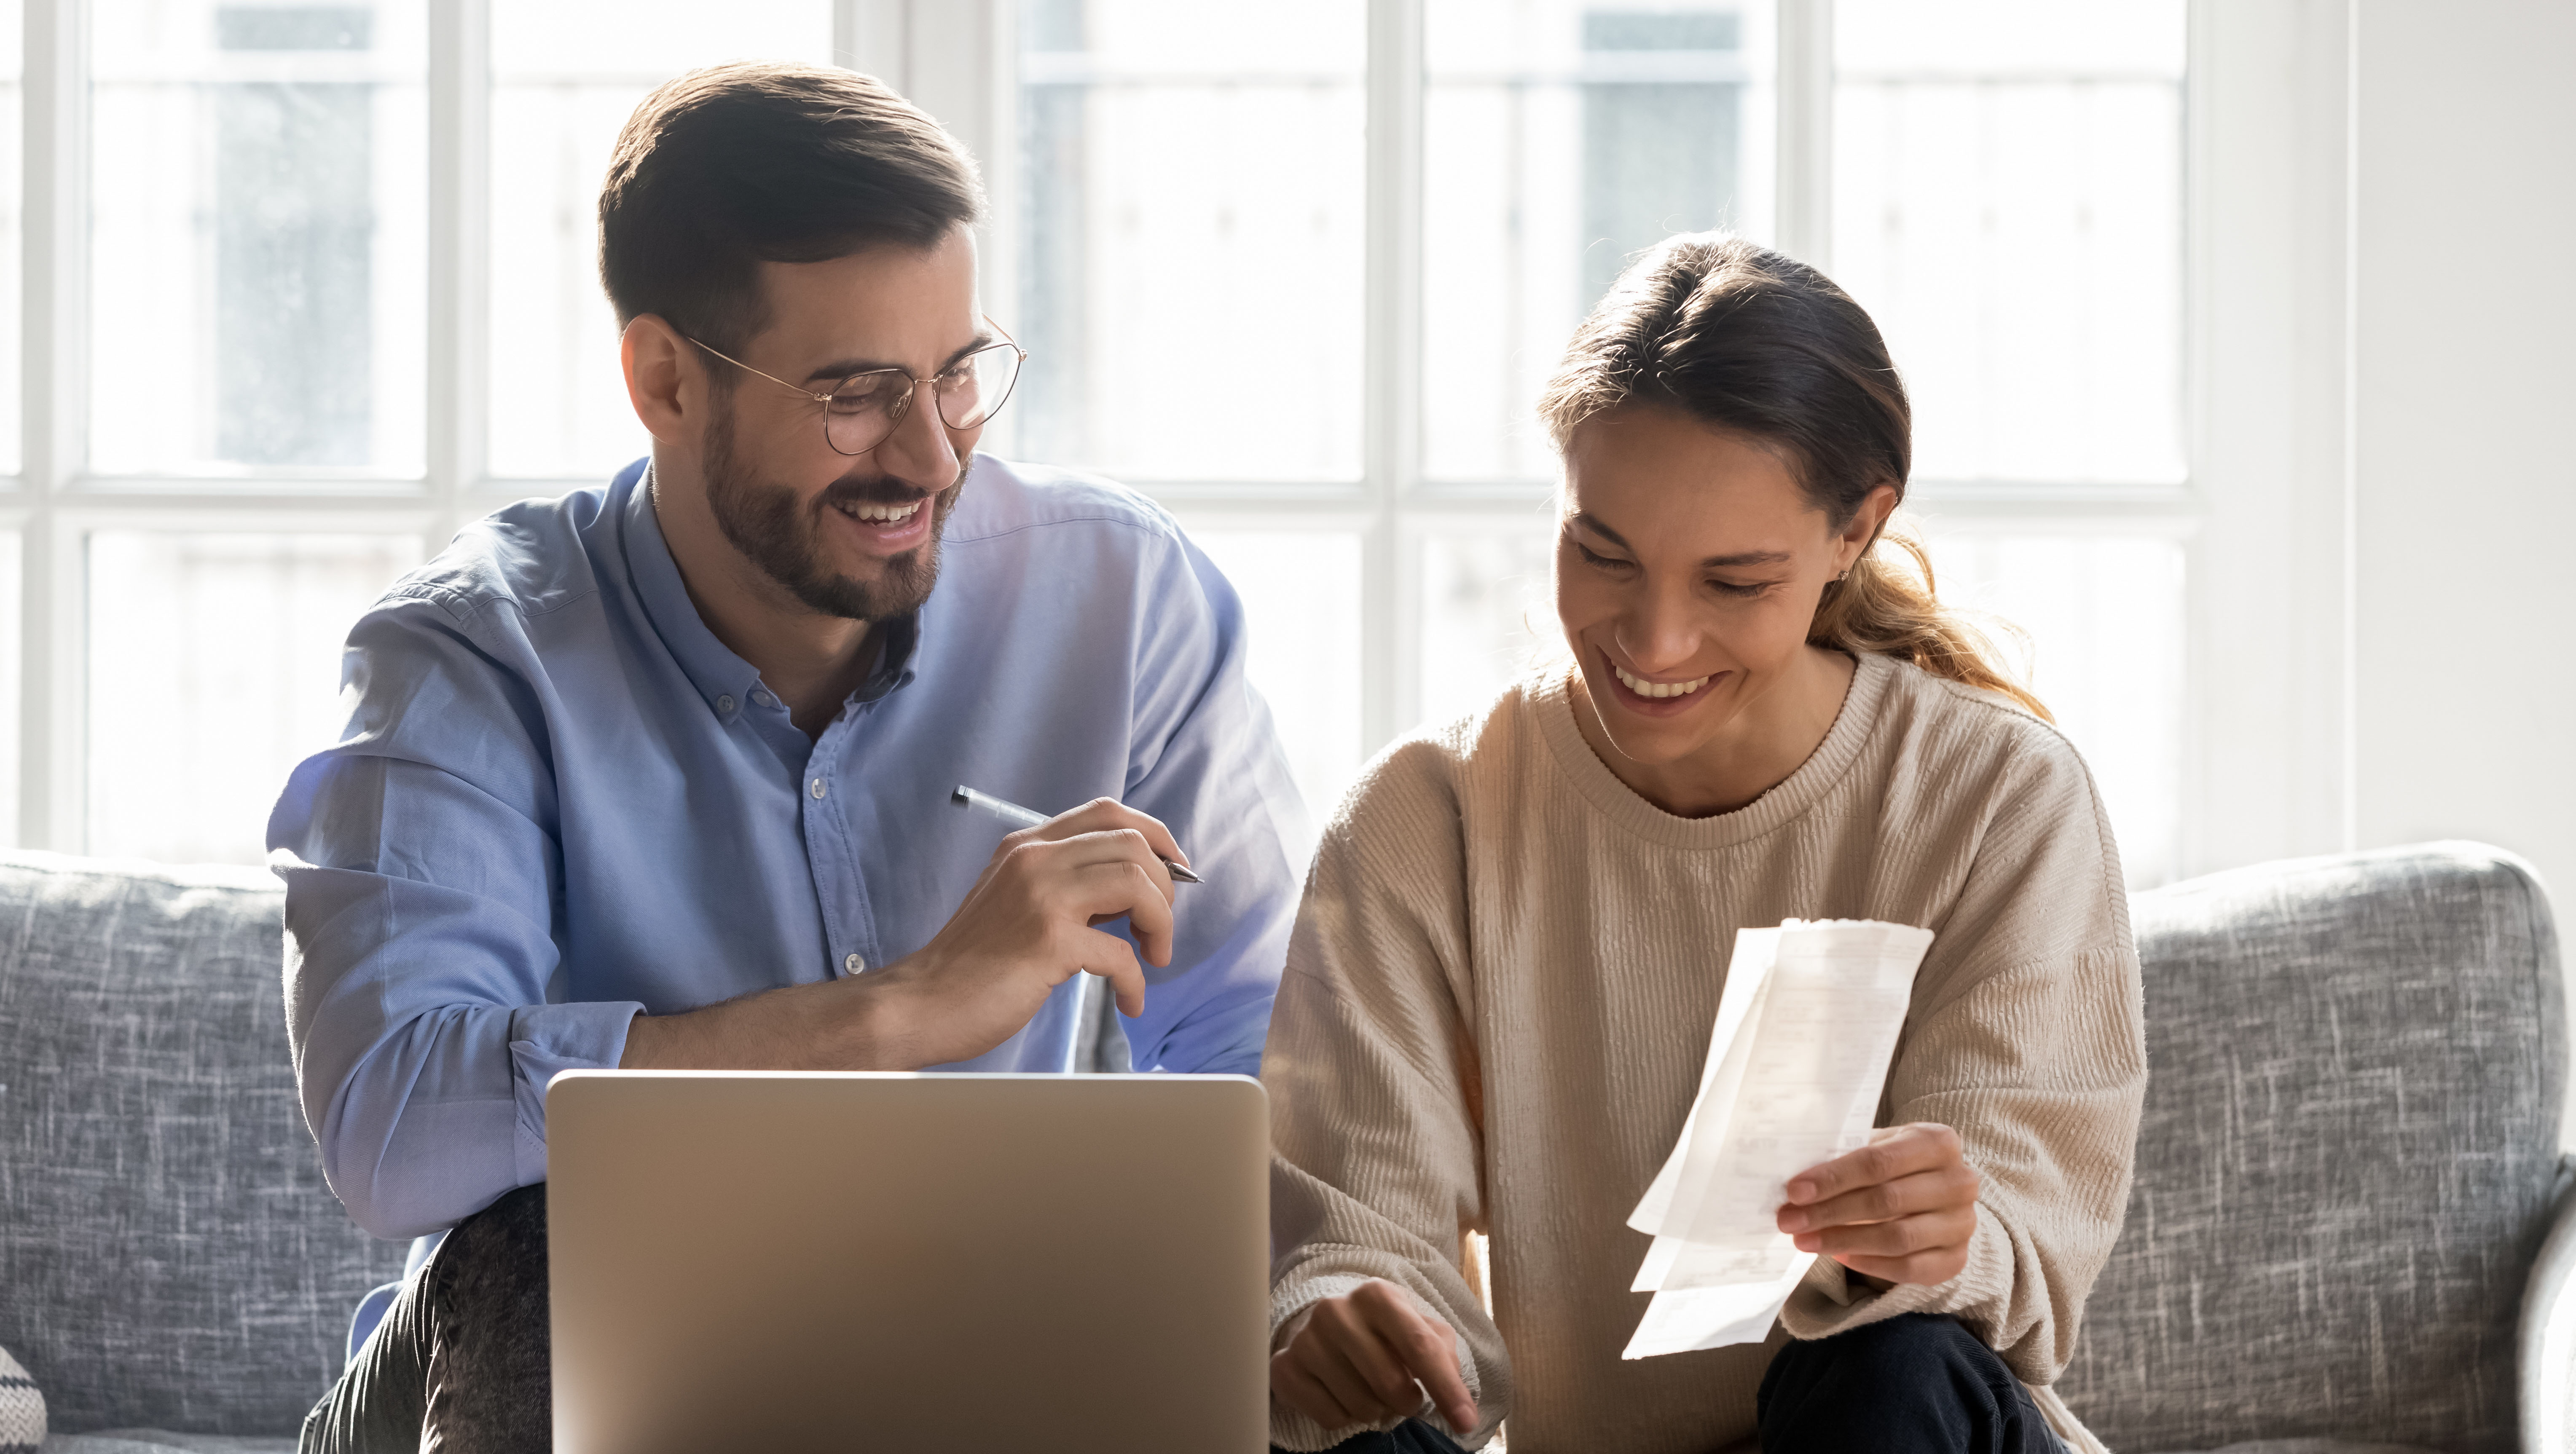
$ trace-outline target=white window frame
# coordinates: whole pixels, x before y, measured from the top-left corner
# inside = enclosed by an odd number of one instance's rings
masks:
[[[2186,111],[2186,480],[2154,488],[1920,480],[1913,507],[1981,532],[2149,534],[2183,541],[2190,574],[2183,818],[2185,871],[2338,845],[2350,835],[2348,418],[2343,379],[2349,118],[2345,15],[2297,0],[2192,0]],[[88,41],[83,0],[24,0],[21,475],[0,485],[0,526],[21,540],[18,844],[77,853],[86,847],[86,537],[96,529],[417,534],[432,551],[464,523],[513,499],[599,484],[599,480],[494,479],[486,468],[489,0],[438,0],[430,5],[426,460],[419,480],[358,477],[258,481],[101,477],[87,470]],[[1422,540],[1435,531],[1540,529],[1541,498],[1526,488],[1433,484],[1422,479],[1419,411],[1423,10],[1421,0],[1370,0],[1368,11],[1365,417],[1362,479],[1348,486],[1159,483],[1150,490],[1189,526],[1351,531],[1362,539],[1361,752],[1372,754],[1417,718]],[[1015,277],[1015,0],[834,0],[835,56],[892,82],[944,122],[982,160],[997,214],[984,242],[986,289],[1000,298]],[[1829,268],[1833,0],[1779,0],[1778,246]],[[2278,301],[2272,308],[2238,306],[2244,289]]]

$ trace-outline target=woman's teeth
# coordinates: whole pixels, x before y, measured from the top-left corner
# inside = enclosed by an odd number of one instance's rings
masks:
[[[908,520],[919,511],[923,502],[916,500],[911,503],[899,506],[870,503],[836,505],[842,512],[862,521],[874,523],[898,523]]]
[[[1640,696],[1651,698],[1667,698],[1691,694],[1707,683],[1711,678],[1707,676],[1681,683],[1654,683],[1631,674],[1613,664],[1613,670],[1623,685]]]

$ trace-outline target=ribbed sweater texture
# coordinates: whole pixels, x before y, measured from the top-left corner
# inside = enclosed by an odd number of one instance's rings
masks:
[[[2116,850],[2089,772],[2060,732],[2009,702],[1881,656],[1863,656],[1828,735],[1794,774],[1739,811],[1693,820],[1668,815],[1618,781],[1581,736],[1563,670],[1526,678],[1473,717],[1395,744],[1373,763],[1325,829],[1290,948],[1262,1072],[1274,1106],[1274,1330],[1312,1302],[1378,1277],[1398,1283],[1458,1332],[1484,1443],[1506,1417],[1512,1454],[1706,1454],[1753,1438],[1756,1390],[1774,1347],[1913,1311],[1951,1313],[2000,1354],[2074,1448],[2100,1448],[2047,1389],[2073,1353],[2085,1296],[2120,1231],[2145,1081],[2140,981]],[[1627,1290],[1650,1243],[1624,1221],[1670,1151],[1695,1094],[1736,931],[1794,918],[1871,918],[1933,929],[1880,1111],[1880,1124],[1938,1122],[1957,1129],[1982,1185],[1966,1270],[1946,1284],[1873,1290],[1824,1258],[1791,1298],[1769,1343],[1622,1361],[1650,1295]],[[1327,1430],[1273,1402],[1273,1439],[1289,1449],[1321,1450],[1356,1430]],[[1490,1318],[1462,1248],[1471,1231],[1490,1243]]]

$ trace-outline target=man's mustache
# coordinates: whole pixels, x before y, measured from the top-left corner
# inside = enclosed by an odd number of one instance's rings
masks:
[[[959,481],[942,490],[929,492],[882,476],[871,478],[846,477],[833,483],[819,497],[819,504],[834,506],[876,505],[900,507],[922,501],[943,499],[954,495],[963,481],[962,469]]]

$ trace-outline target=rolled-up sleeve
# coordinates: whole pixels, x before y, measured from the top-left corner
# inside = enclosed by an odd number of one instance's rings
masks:
[[[1138,1069],[1257,1075],[1310,847],[1305,811],[1276,736],[1269,710],[1246,677],[1247,642],[1242,608],[1228,581],[1204,555],[1175,534],[1172,547],[1138,571],[1148,629],[1140,642],[1128,803],[1168,825],[1206,882],[1177,888],[1175,952],[1168,971],[1147,970],[1151,984],[1146,1015],[1126,1028]]]
[[[380,1237],[412,1236],[450,1226],[511,1189],[544,1179],[544,1088],[557,1072],[616,1065],[637,1003],[548,1003],[561,953],[555,938],[561,869],[541,712],[531,687],[506,663],[507,645],[475,630],[471,612],[429,596],[388,598],[354,628],[345,661],[350,720],[340,742],[297,767],[268,825],[271,865],[286,884],[286,1010],[301,1102],[329,1183],[359,1224]]]

